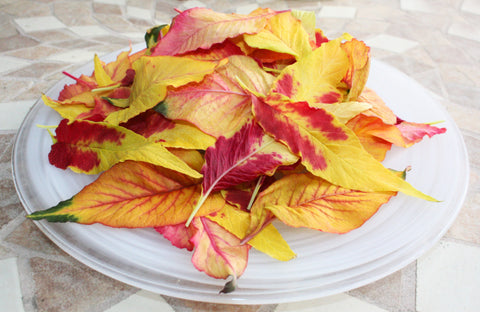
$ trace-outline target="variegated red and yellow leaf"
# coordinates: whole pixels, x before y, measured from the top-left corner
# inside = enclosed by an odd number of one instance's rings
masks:
[[[85,224],[99,223],[113,227],[141,228],[146,227],[156,227],[184,223],[190,214],[200,194],[201,188],[197,181],[174,171],[143,162],[128,161],[118,164],[100,175],[98,179],[87,186],[69,200],[63,201],[49,209],[35,212],[28,217],[35,220],[44,219],[53,222],[75,222]],[[205,203],[198,213],[199,216],[207,215],[221,209],[225,203],[221,195],[213,194]]]
[[[207,149],[205,155],[205,163],[202,169],[203,178],[202,187],[202,196],[199,201],[197,207],[200,207],[205,199],[213,192],[228,188],[246,182],[251,181],[262,175],[273,175],[275,171],[279,166],[286,165],[290,165],[298,161],[298,157],[290,152],[286,146],[276,141],[270,136],[265,133],[254,121],[247,124],[231,138],[219,137],[214,146]],[[187,226],[194,216],[197,208],[195,208],[187,224]]]
[[[312,173],[334,184],[345,188],[371,192],[400,191],[408,195],[414,196],[428,200],[435,200],[421,192],[402,179],[394,175],[364,149],[358,139],[352,131],[324,110],[310,107],[306,102],[291,103],[287,102],[266,103],[260,99],[252,96],[254,113],[256,119],[266,132],[287,145],[293,153],[301,157],[302,164]]]
[[[173,121],[166,118],[161,114],[153,110],[149,110],[134,117],[127,122],[120,125],[135,132],[154,142],[162,142],[163,146],[175,148],[205,150],[215,143],[215,138],[203,132],[194,126],[186,122],[178,121]]]
[[[219,13],[205,8],[193,8],[182,12],[173,19],[173,23],[167,34],[158,43],[152,50],[152,55],[178,55],[199,49],[208,49],[214,44],[222,42],[229,38],[232,38],[245,33],[252,34],[261,31],[265,26],[269,18],[277,13],[270,10],[256,10],[248,15]]]
[[[274,98],[287,98],[294,102],[303,101],[307,101],[312,107],[317,103],[325,103],[327,104],[341,102],[344,96],[344,92],[338,89],[347,71],[349,62],[347,54],[341,47],[340,41],[334,40],[325,43],[311,53],[284,69],[275,82],[270,92],[270,96]]]
[[[61,169],[69,168],[76,172],[95,174],[99,173],[108,169],[117,163],[127,160],[145,161],[157,165],[165,167],[196,178],[201,177],[201,174],[191,168],[185,163],[166,149],[161,143],[150,142],[146,138],[120,126],[114,126],[104,123],[99,123],[87,121],[75,121],[70,124],[65,118],[59,125],[56,130],[56,143],[52,145],[49,155],[49,159],[50,163]]]
[[[201,83],[188,85],[174,90],[170,90],[165,100],[155,109],[168,118],[174,120],[183,120],[195,125],[204,132],[214,137],[225,136],[230,137],[252,118],[251,109],[251,98],[241,86],[245,85],[252,90],[265,95],[275,78],[264,72],[253,59],[243,56],[230,56],[227,64],[217,68],[214,73],[207,76]]]

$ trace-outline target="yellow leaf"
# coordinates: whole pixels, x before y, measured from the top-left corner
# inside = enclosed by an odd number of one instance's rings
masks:
[[[285,12],[276,15],[269,20],[266,29],[254,35],[244,35],[245,42],[250,46],[256,48],[269,50],[280,53],[284,53],[292,55],[298,59],[309,54],[312,50],[309,41],[309,35],[303,27],[301,21],[297,20],[290,12]]]
[[[170,56],[155,56],[157,57],[143,56],[133,63],[133,68],[136,73],[129,100],[130,104],[128,108],[112,113],[107,117],[105,121],[112,124],[117,125],[128,120],[133,117],[155,106],[166,98],[167,91],[167,87],[179,87],[192,82],[198,82],[203,80],[204,76],[212,73],[215,68],[218,64],[217,62],[204,61],[187,58]]]
[[[94,59],[94,73],[95,79],[98,85],[98,87],[103,87],[108,86],[114,84],[114,83],[111,78],[106,72],[104,68],[104,64],[99,58],[97,54],[95,54]]]
[[[295,257],[295,253],[290,248],[287,243],[273,225],[272,223],[247,242],[249,245],[262,252],[276,259],[283,261],[288,261]],[[218,224],[236,236],[241,239],[245,238],[250,226],[250,218],[249,213],[226,204],[223,209],[207,217]]]
[[[45,95],[42,95],[42,99],[45,105],[46,105],[50,107],[56,111],[64,118],[69,119],[67,120],[72,120],[76,119],[77,116],[83,113],[89,112],[91,109],[82,104],[67,104],[63,105],[61,102],[55,101]]]

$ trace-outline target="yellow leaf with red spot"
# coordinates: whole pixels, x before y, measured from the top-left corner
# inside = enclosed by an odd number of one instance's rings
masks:
[[[319,103],[334,103],[341,102],[344,96],[343,91],[339,90],[340,84],[348,69],[349,60],[345,51],[341,48],[340,41],[330,41],[325,43],[306,56],[300,59],[295,63],[285,68],[278,77],[273,86],[270,92],[270,97],[282,98],[286,98],[293,102],[302,101],[307,101],[312,107]]]
[[[99,223],[113,227],[125,227],[130,228],[153,227],[183,223],[188,217],[202,189],[196,180],[174,171],[143,162],[126,161],[118,164],[99,176],[97,180],[88,185],[72,198],[61,202],[52,208],[30,214],[29,218],[36,220],[43,219],[54,222],[75,222],[85,224]],[[199,216],[207,215],[221,209],[225,203],[223,197],[219,194],[211,196],[198,213]]]

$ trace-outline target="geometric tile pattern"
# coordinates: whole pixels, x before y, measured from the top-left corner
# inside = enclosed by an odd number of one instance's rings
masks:
[[[302,0],[146,0],[96,0],[74,1],[52,0],[0,0],[0,311],[107,311],[111,312],[134,311],[249,311],[276,312],[299,311],[478,311],[480,293],[480,122],[480,0],[336,0],[324,1]],[[434,248],[404,268],[378,281],[342,294],[304,302],[258,306],[243,305],[235,306],[194,302],[150,293],[111,279],[79,263],[54,245],[26,216],[14,189],[11,170],[11,155],[15,134],[30,106],[61,77],[62,70],[74,70],[80,64],[91,60],[94,54],[103,55],[142,41],[145,30],[156,24],[168,22],[175,14],[174,9],[184,10],[196,6],[206,7],[225,12],[245,13],[259,7],[270,7],[277,10],[294,9],[314,11],[317,17],[317,25],[331,38],[347,32],[371,45],[372,56],[398,68],[417,81],[433,94],[457,122],[467,145],[470,161],[470,182],[465,204],[450,229]]]

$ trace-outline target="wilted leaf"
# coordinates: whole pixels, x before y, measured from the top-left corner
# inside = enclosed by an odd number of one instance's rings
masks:
[[[159,143],[151,142],[142,136],[122,127],[109,125],[105,123],[97,123],[86,121],[75,121],[69,124],[65,118],[59,125],[56,130],[56,138],[57,142],[53,144],[49,156],[50,163],[61,169],[69,168],[76,172],[81,172],[91,174],[99,173],[108,169],[117,163],[127,160],[132,160],[143,161],[168,168],[198,178],[202,175],[191,168],[180,159],[171,153]]]

